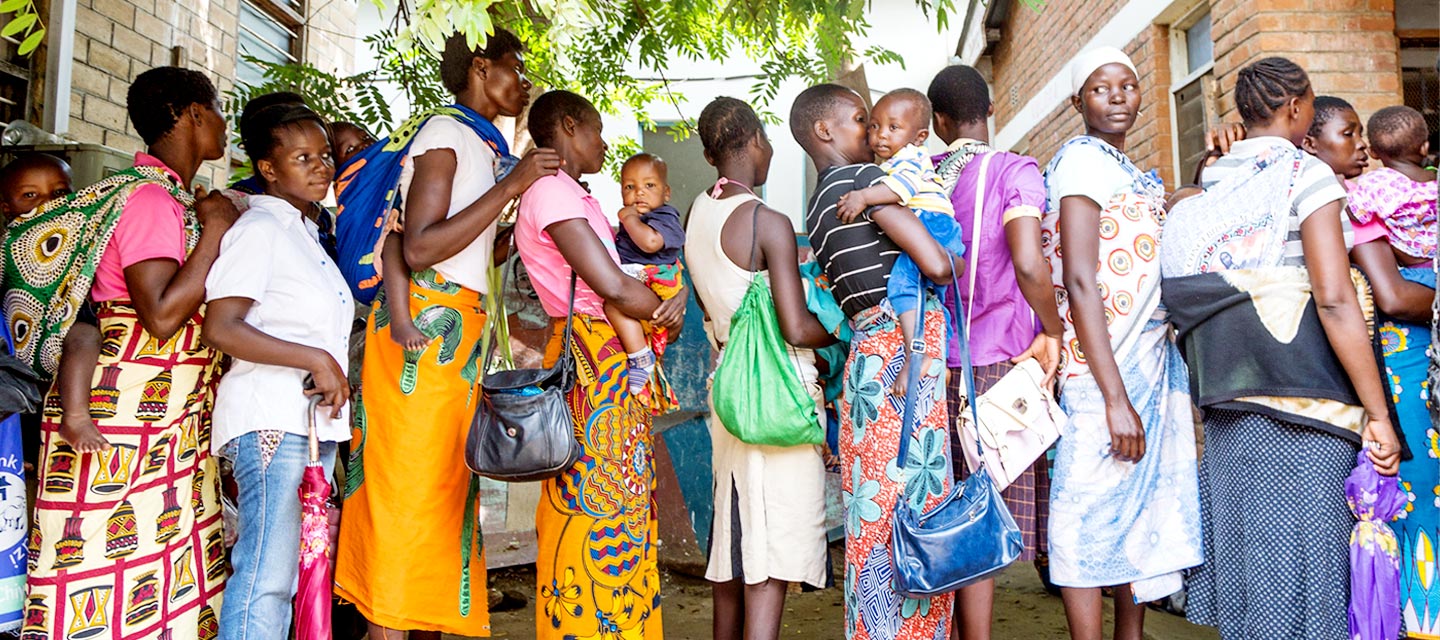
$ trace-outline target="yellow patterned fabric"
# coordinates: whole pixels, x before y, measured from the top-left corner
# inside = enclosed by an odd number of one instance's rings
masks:
[[[46,399],[42,432],[43,442],[35,520],[30,539],[30,570],[22,638],[79,640],[155,638],[215,638],[218,633],[218,613],[227,571],[221,526],[218,467],[210,451],[209,418],[218,371],[216,354],[200,342],[201,315],[197,314],[169,340],[158,340],[143,329],[133,308],[114,302],[100,304],[97,313],[104,342],[92,386],[90,414],[112,447],[101,453],[78,455],[58,434],[61,405],[54,389]]]
[[[336,561],[335,593],[356,606],[369,622],[398,630],[431,630],[472,637],[490,636],[485,563],[474,506],[476,482],[463,460],[467,433],[478,399],[479,358],[485,317],[480,294],[448,282],[430,269],[412,276],[408,305],[389,306],[382,290],[376,298],[367,330],[361,392],[353,427],[347,488]],[[407,351],[390,337],[391,313],[408,313],[430,342],[423,352]]]
[[[537,638],[544,640],[639,640],[662,637],[657,560],[658,533],[652,494],[655,486],[650,412],[626,389],[626,353],[612,327],[602,318],[577,314],[572,321],[574,336],[572,349],[578,378],[568,398],[576,436],[586,451],[576,464],[557,478],[545,480],[536,514],[539,554],[536,564],[539,591],[536,608]],[[564,321],[555,321],[555,332],[547,348],[546,366],[558,360]]]

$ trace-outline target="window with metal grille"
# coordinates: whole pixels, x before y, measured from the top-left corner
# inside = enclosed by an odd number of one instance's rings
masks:
[[[1172,78],[1176,80],[1171,87],[1174,170],[1177,184],[1188,183],[1205,152],[1205,137],[1207,129],[1215,124],[1216,114],[1215,86],[1211,14],[1206,4],[1202,3],[1170,26]]]
[[[1421,111],[1429,127],[1432,153],[1440,152],[1440,73],[1436,70],[1440,62],[1440,44],[1433,39],[1402,39],[1401,54],[1401,67],[1404,104]]]
[[[286,64],[300,61],[302,57],[301,25],[303,21],[303,0],[244,0],[240,3],[237,74],[236,82],[257,87],[265,81],[263,68],[246,58],[252,58],[275,64]]]

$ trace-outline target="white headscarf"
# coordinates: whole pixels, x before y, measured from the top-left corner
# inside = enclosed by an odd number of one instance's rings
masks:
[[[1091,74],[1102,67],[1109,64],[1122,64],[1138,75],[1135,67],[1129,56],[1119,49],[1111,46],[1102,46],[1082,53],[1072,60],[1070,67],[1072,87],[1072,95],[1078,95]]]

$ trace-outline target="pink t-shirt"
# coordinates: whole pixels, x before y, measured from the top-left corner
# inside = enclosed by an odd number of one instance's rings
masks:
[[[91,300],[98,302],[130,298],[123,269],[140,262],[155,259],[170,259],[182,264],[186,256],[186,241],[184,225],[184,206],[174,199],[165,188],[150,183],[137,188],[124,204],[116,228],[101,257],[91,289]],[[155,157],[142,152],[136,154],[134,165],[161,167],[178,180],[178,176]]]
[[[615,247],[614,233],[597,200],[567,174],[562,172],[536,180],[521,197],[515,231],[516,245],[534,288],[546,313],[552,317],[565,317],[569,304],[569,286],[572,270],[547,231],[550,225],[572,219],[585,219],[618,267],[620,263]],[[603,300],[581,279],[576,284],[575,313],[603,317]]]
[[[1358,246],[1362,244],[1377,240],[1387,239],[1388,232],[1384,224],[1378,219],[1373,218],[1366,222],[1357,222],[1352,225],[1354,236],[1354,245]]]

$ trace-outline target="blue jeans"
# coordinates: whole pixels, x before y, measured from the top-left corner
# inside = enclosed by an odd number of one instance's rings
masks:
[[[227,640],[283,640],[288,637],[298,572],[301,512],[298,490],[308,459],[308,439],[301,436],[285,433],[268,464],[264,459],[259,433],[251,432],[226,445],[225,454],[233,463],[233,476],[238,488],[238,537],[231,556],[233,573],[226,585],[220,619],[220,638]],[[319,454],[327,479],[331,477],[337,448],[336,442],[321,442]]]

